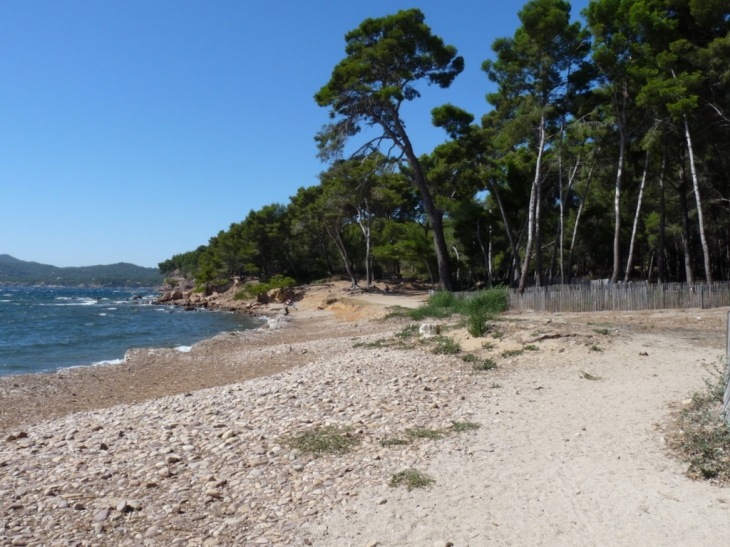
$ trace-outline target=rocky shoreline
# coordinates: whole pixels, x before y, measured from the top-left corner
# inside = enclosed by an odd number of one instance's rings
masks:
[[[374,322],[343,323],[306,311],[273,330],[265,329],[235,335],[225,334],[197,345],[187,354],[165,350],[136,350],[128,355],[127,376],[170,360],[186,360],[187,367],[196,362],[210,372],[206,348],[231,357],[243,349],[241,338],[246,338],[245,358],[230,366],[265,362],[270,376],[101,409],[97,408],[23,426],[3,427],[0,455],[0,545],[29,546],[52,545],[182,545],[186,546],[243,545],[311,545],[310,536],[316,529],[317,517],[335,506],[345,507],[361,488],[383,483],[394,471],[419,464],[431,449],[427,442],[384,448],[379,441],[417,426],[442,428],[465,415],[463,401],[470,378],[459,359],[416,352],[353,350],[352,334],[365,343],[392,330]],[[293,433],[326,426],[350,427],[360,443],[351,454],[314,458],[287,445],[284,439]],[[77,386],[75,370],[56,374]]]

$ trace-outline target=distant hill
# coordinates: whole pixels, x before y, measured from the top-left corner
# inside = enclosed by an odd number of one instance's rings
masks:
[[[153,286],[161,284],[164,276],[160,274],[156,268],[146,268],[127,263],[80,267],[59,267],[20,260],[6,254],[0,254],[0,285],[28,285],[95,286]]]

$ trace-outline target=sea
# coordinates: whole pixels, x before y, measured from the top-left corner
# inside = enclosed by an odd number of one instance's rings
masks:
[[[92,288],[0,286],[0,376],[54,371],[69,367],[121,363],[126,351],[132,348],[173,348],[182,352],[190,351],[192,344],[222,332],[254,329],[262,324],[263,320],[229,312],[201,310],[192,311],[152,304],[158,294],[152,289],[126,288]]]

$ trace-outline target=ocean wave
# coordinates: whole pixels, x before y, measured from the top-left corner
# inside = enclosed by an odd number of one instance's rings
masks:
[[[117,308],[105,308],[108,310],[117,310]]]
[[[100,313],[96,315],[103,316],[107,316],[107,314],[105,313]]]
[[[0,300],[0,302],[11,302],[11,300]]]
[[[98,361],[95,363],[91,363],[92,368],[93,367],[100,367],[106,365],[121,365],[124,361],[123,357],[122,359],[108,359],[105,361]]]
[[[192,347],[193,346],[178,346],[173,349],[177,351],[186,353],[191,351]]]

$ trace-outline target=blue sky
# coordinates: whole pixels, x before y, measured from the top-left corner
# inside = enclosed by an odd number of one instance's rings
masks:
[[[252,210],[273,202],[285,203],[298,187],[312,185],[324,166],[317,160],[313,136],[327,120],[327,111],[314,104],[313,94],[328,81],[332,69],[344,55],[344,35],[367,17],[376,17],[413,7],[422,9],[431,28],[465,57],[466,68],[448,91],[422,85],[423,97],[404,108],[404,118],[418,153],[427,153],[446,136],[430,125],[430,109],[449,101],[479,116],[488,110],[484,95],[493,88],[479,68],[495,38],[512,34],[518,25],[517,13],[524,2],[479,2],[466,0],[409,2],[373,0],[366,2],[272,0],[268,2],[236,1],[46,1],[0,2],[0,253],[62,267],[127,262],[151,267],[175,254],[193,249]],[[573,3],[574,17],[588,2],[583,0]]]

